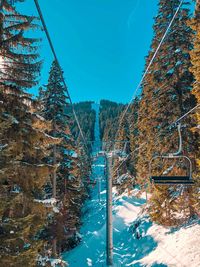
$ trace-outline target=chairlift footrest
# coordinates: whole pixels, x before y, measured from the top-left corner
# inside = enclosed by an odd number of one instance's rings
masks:
[[[194,182],[191,178],[190,176],[153,176],[150,178],[151,182],[151,183],[163,185],[177,185],[175,184],[179,185],[183,184],[184,185],[193,185],[194,183]]]

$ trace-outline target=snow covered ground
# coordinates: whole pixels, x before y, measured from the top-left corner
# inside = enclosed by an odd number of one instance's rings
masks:
[[[139,267],[143,266],[162,267],[190,267],[200,267],[200,222],[194,222],[186,226],[179,229],[173,229],[165,228],[156,224],[152,224],[147,215],[141,211],[146,199],[136,197],[136,191],[135,189],[130,197],[126,193],[120,196],[114,196],[113,207],[114,241],[114,266],[132,266]],[[101,204],[93,193],[93,196],[84,209],[85,213],[81,231],[83,238],[82,243],[77,247],[68,253],[64,253],[64,259],[68,261],[70,267],[84,267],[89,266],[102,267],[106,266],[106,257],[105,253],[106,245],[106,233],[105,210],[105,198],[106,190],[101,191]]]
[[[158,244],[156,248],[153,252],[146,256],[140,261],[143,265],[141,266],[154,266],[155,261],[165,264],[166,266],[187,267],[189,266],[194,267],[200,267],[200,249],[199,245],[200,241],[200,224],[197,222],[180,229],[176,231],[170,230],[157,225],[154,225],[148,229],[147,234],[153,237]],[[131,266],[135,266],[133,261]]]

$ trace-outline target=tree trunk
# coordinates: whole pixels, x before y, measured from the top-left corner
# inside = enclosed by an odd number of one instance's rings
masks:
[[[53,179],[53,198],[56,198],[56,191],[57,183],[57,179],[56,168],[55,170],[54,168]],[[53,163],[54,167],[55,169],[56,162],[56,145],[54,145],[53,148]]]
[[[54,237],[52,244],[52,252],[54,257],[58,256],[57,255],[57,239]]]
[[[26,202],[23,191],[22,194],[22,198],[21,196],[22,200],[22,214],[24,217],[25,213],[26,206]]]
[[[3,27],[4,15],[2,10],[3,6],[3,2],[4,1],[0,0],[0,45],[3,39]]]
[[[192,204],[192,199],[191,201],[192,195],[192,188],[188,188],[187,190],[188,198],[188,203],[189,213],[189,217],[192,218],[195,214],[195,210]]]

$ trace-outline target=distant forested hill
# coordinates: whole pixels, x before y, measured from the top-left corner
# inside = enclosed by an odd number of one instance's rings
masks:
[[[100,135],[102,140],[105,141],[115,140],[115,136],[118,128],[119,123],[119,119],[120,115],[124,109],[126,105],[106,100],[101,100],[100,103],[100,118],[99,116],[100,122]]]
[[[116,139],[116,134],[118,130],[120,116],[126,105],[119,103],[114,102],[107,100],[100,100],[100,111],[99,115],[100,131],[100,136],[102,141],[108,141]],[[86,102],[81,102],[74,104],[74,107],[86,140],[94,141],[94,136],[95,118],[96,114],[92,107],[93,101],[84,101]],[[66,113],[71,117],[71,131],[75,139],[81,140],[81,139],[78,127],[73,115],[71,107],[67,107]]]
[[[84,102],[81,102],[74,104],[74,107],[78,118],[86,140],[93,141],[94,139],[94,134],[95,116],[96,116],[95,112],[92,108],[92,101],[88,101]],[[76,140],[81,138],[80,135],[78,127],[73,115],[71,107],[68,107],[67,109],[67,113],[71,118],[71,130],[73,135],[75,139]]]

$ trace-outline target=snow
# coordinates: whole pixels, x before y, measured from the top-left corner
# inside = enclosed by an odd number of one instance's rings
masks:
[[[178,61],[177,62],[175,66],[179,66],[183,64],[180,60]]]
[[[159,264],[165,264],[169,267],[175,266],[178,267],[187,267],[185,266],[200,267],[200,250],[199,246],[200,236],[200,226],[197,222],[196,224],[189,225],[178,230],[174,232],[169,231],[171,230],[155,224],[148,230],[147,234],[153,237],[157,241],[158,245],[155,250],[138,262],[139,262],[146,266],[151,266],[156,263]],[[131,262],[134,264],[137,262]]]
[[[181,52],[181,49],[179,48],[175,50],[175,53],[177,53]]]
[[[57,200],[54,198],[48,198],[50,199],[38,200],[40,199],[36,199],[33,201],[40,203],[41,203],[47,207],[51,207],[53,210],[53,212],[58,213],[60,212],[58,206]]]
[[[172,68],[166,73],[170,75],[174,73],[174,68]]]
[[[131,175],[127,173],[125,173],[121,175],[117,178],[117,183],[121,184],[125,181],[129,179],[131,179],[129,180],[133,179]]]
[[[154,266],[183,267],[187,266],[200,267],[200,251],[199,247],[200,237],[200,224],[197,222],[178,229],[166,228],[156,224],[152,224],[147,214],[143,210],[145,203],[145,194],[142,194],[140,198],[135,197],[139,192],[137,189],[133,190],[129,196],[127,192],[117,197],[115,187],[113,190],[113,227],[114,249],[114,262],[119,264],[113,266]],[[94,195],[92,200],[88,202],[85,210],[85,214],[81,231],[82,237],[82,241],[80,245],[69,252],[64,254],[63,257],[73,267],[80,267],[93,266],[97,267],[106,266],[106,233],[105,210],[105,189],[101,193],[101,202],[98,202]]]
[[[78,158],[78,154],[75,152],[72,153],[74,154],[70,155],[74,158]]]
[[[59,213],[60,212],[58,208],[59,207],[53,207],[53,211],[56,213]]]
[[[97,190],[98,186],[94,188],[92,200],[88,202],[84,210],[85,215],[83,221],[83,226],[81,230],[82,238],[82,243],[77,247],[69,252],[64,254],[63,257],[67,262],[68,260],[70,266],[74,267],[95,266],[105,266],[106,234],[106,220],[105,222],[106,215],[105,213],[106,209],[106,205],[105,201],[106,199],[105,182],[102,181],[101,201],[98,200]],[[121,264],[125,263],[127,258],[132,260],[132,256],[133,252],[131,246],[131,242],[127,242],[132,235],[129,231],[129,228],[134,221],[136,221],[141,211],[141,205],[145,203],[144,199],[139,199],[134,197],[128,197],[127,193],[117,197],[115,188],[113,188],[113,218],[114,240],[114,258],[115,262],[121,262]],[[127,244],[130,244],[129,251],[127,251]],[[134,190],[132,194],[138,193],[138,190]]]
[[[65,267],[63,266],[68,266],[68,264],[64,261],[60,259],[54,259],[49,262],[51,262],[51,266],[54,267],[58,267],[59,266],[60,267],[61,266]]]
[[[118,160],[124,160],[125,157],[127,157],[127,155],[124,151],[117,149],[114,150],[107,153],[107,157],[110,157],[108,158],[115,156],[116,156],[120,159]]]
[[[73,158],[78,158],[78,154],[73,150],[71,150],[65,149],[65,154],[71,156]]]
[[[34,199],[35,202],[41,203],[47,207],[49,207],[53,208],[53,212],[58,213],[59,213],[59,208],[55,205],[58,204],[56,199],[54,198],[50,198],[48,199],[41,200],[39,199]]]
[[[19,194],[21,192],[21,188],[17,185],[14,185],[12,191],[11,189],[11,193]]]
[[[8,147],[8,144],[2,145],[0,143],[0,151],[1,151],[7,147]]]
[[[32,114],[38,118],[39,120],[44,121],[45,121],[45,118],[40,115],[36,113],[32,112],[31,114]]]
[[[31,244],[29,243],[25,243],[23,247],[25,249],[27,249],[31,247]]]
[[[4,116],[10,119],[11,119],[12,123],[15,124],[19,124],[19,121],[13,116],[7,113],[3,113]]]
[[[174,165],[173,165],[169,167],[163,172],[163,176],[164,175],[168,174],[172,169],[173,171]]]
[[[116,211],[116,215],[121,218],[124,222],[124,224],[128,226],[137,218],[137,214],[140,212],[140,208],[139,206],[135,206],[128,202],[124,200],[119,198],[122,204],[114,208],[114,211]]]
[[[35,202],[43,203],[44,204],[48,204],[46,205],[50,204],[48,205],[53,205],[57,202],[55,198],[48,198],[50,199],[38,200],[40,199],[35,199]]]
[[[92,260],[88,258],[87,257],[87,262],[88,266],[92,266]]]
[[[63,260],[59,258],[50,258],[47,256],[43,257],[39,254],[38,253],[37,259],[37,263],[39,263],[41,267],[42,266],[48,266],[45,264],[50,263],[50,266],[55,267],[65,267],[69,266],[66,261]]]
[[[92,167],[105,167],[105,164],[92,164]]]
[[[71,174],[68,176],[69,181],[70,180],[76,179],[75,178],[75,176]]]

